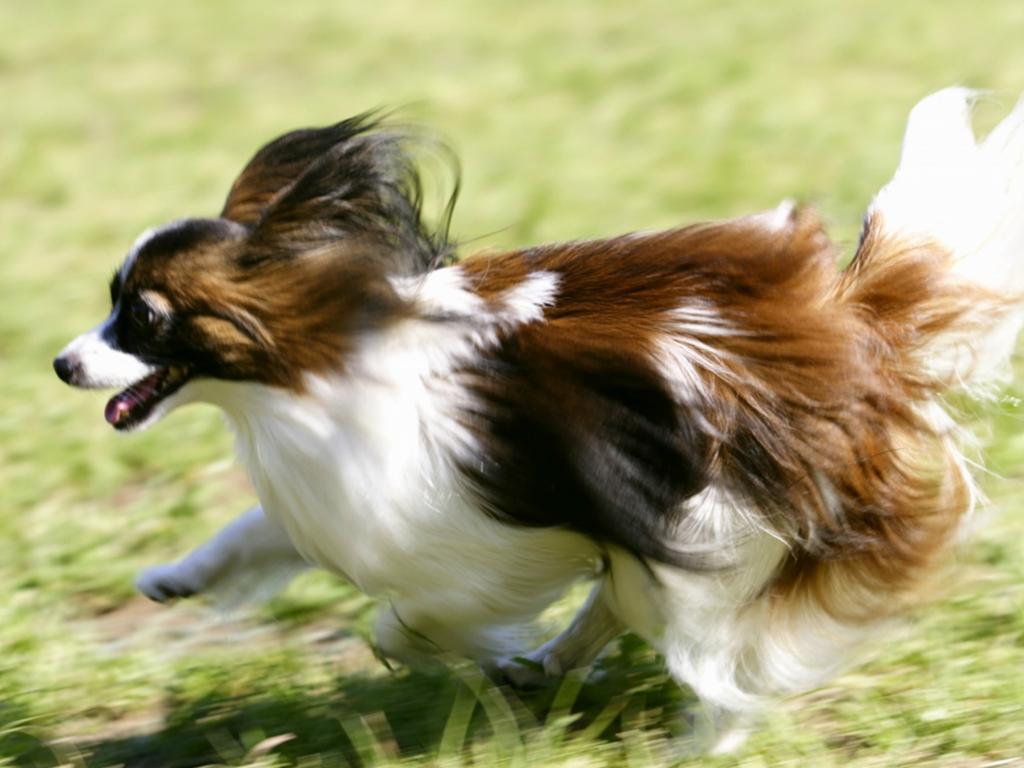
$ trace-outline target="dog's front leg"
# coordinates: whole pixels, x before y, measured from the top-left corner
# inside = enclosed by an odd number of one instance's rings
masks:
[[[625,630],[625,626],[607,605],[606,580],[602,579],[592,590],[586,601],[569,626],[558,636],[523,657],[497,659],[485,665],[485,670],[493,677],[517,687],[537,687],[549,683],[552,679],[561,677],[568,671],[590,665],[607,645]]]
[[[237,518],[222,529],[212,538],[177,562],[159,565],[144,570],[136,580],[136,587],[150,599],[160,602],[202,594],[211,594],[223,605],[232,606],[240,603],[267,598],[284,587],[306,564],[292,544],[283,528],[265,515],[261,507],[256,506]]]

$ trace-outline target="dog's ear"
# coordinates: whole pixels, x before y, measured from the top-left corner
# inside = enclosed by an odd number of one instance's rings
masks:
[[[414,139],[411,133],[382,129],[378,120],[372,114],[359,116],[326,128],[301,130],[283,136],[260,150],[233,185],[222,216],[245,224],[250,230],[243,260],[262,262],[311,253],[351,251],[352,247],[384,259],[387,271],[408,274],[420,273],[436,265],[448,252],[446,233],[452,202],[446,210],[445,229],[439,234],[431,233],[421,222],[421,185],[417,169],[407,149]]]
[[[252,227],[257,223],[273,201],[296,183],[303,173],[332,149],[373,128],[375,124],[372,114],[365,114],[326,127],[301,129],[284,134],[262,147],[252,158],[232,185],[220,217]]]

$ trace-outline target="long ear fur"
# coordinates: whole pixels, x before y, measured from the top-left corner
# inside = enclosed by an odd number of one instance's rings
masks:
[[[246,260],[261,261],[334,248],[343,240],[360,239],[386,258],[395,272],[413,274],[428,270],[448,257],[447,230],[458,187],[458,172],[455,168],[455,189],[446,208],[438,234],[428,230],[421,220],[421,179],[408,150],[415,138],[411,133],[384,129],[374,113],[366,113],[327,127],[292,131],[261,148],[234,182],[221,215],[251,228]]]
[[[234,182],[225,202],[220,216],[251,227],[258,221],[275,196],[294,183],[305,170],[332,147],[346,141],[373,126],[372,114],[363,114],[330,126],[295,130],[278,137],[258,150]]]

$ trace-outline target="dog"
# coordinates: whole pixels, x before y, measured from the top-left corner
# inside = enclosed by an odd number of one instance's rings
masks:
[[[529,686],[586,665],[627,629],[653,644],[678,682],[690,686],[714,716],[721,750],[739,743],[748,714],[768,699],[819,685],[843,666],[859,646],[917,600],[921,586],[940,568],[978,494],[969,471],[968,440],[945,401],[952,392],[988,397],[1003,378],[1021,321],[1024,280],[1024,107],[1018,107],[979,145],[970,126],[972,93],[954,87],[925,98],[910,114],[898,170],[869,206],[854,259],[844,270],[817,214],[793,203],[736,220],[456,258],[445,221],[438,232],[423,224],[413,135],[369,116],[285,134],[260,149],[234,182],[219,218],[185,218],[144,232],[110,281],[111,314],[101,325],[70,342],[53,363],[61,380],[79,388],[124,388],[106,403],[105,418],[119,432],[143,430],[188,401],[215,403],[225,414],[260,503],[182,560],[143,571],[137,587],[157,602],[206,593],[236,596],[270,591],[310,565],[332,571],[382,602],[374,634],[384,656],[412,663],[444,651],[478,660],[504,681]],[[592,593],[564,633],[524,656],[521,629],[580,579],[593,581]]]

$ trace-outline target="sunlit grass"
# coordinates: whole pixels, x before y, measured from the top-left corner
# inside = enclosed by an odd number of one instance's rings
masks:
[[[793,196],[817,203],[845,245],[854,239],[864,205],[893,169],[905,112],[919,96],[954,82],[995,89],[983,119],[1008,106],[1024,83],[1024,5],[1016,0],[722,3],[715,0],[484,3],[471,0],[271,3],[186,1],[147,6],[120,1],[0,0],[0,91],[4,121],[0,144],[0,588],[0,765],[391,764],[404,760],[445,765],[646,765],[683,757],[690,695],[673,687],[648,649],[627,638],[588,683],[527,696],[498,692],[462,666],[451,672],[387,672],[368,650],[370,605],[347,587],[323,575],[306,576],[287,594],[249,617],[221,619],[197,607],[151,608],[132,595],[137,569],[178,555],[250,503],[253,495],[231,462],[230,441],[214,411],[192,407],[139,437],[116,437],[101,419],[103,397],[67,391],[49,371],[50,359],[68,338],[102,318],[107,276],[140,230],[173,217],[215,214],[234,174],[259,144],[290,127],[323,123],[379,105],[395,105],[448,138],[461,156],[466,177],[453,231],[473,248],[602,235],[750,212]],[[699,765],[992,766],[1024,762],[1024,483],[1024,410],[1011,396],[995,406],[990,455],[1000,478],[985,482],[993,499],[939,596],[894,637],[880,638],[872,659],[826,688],[780,704],[737,757],[701,761]]]

